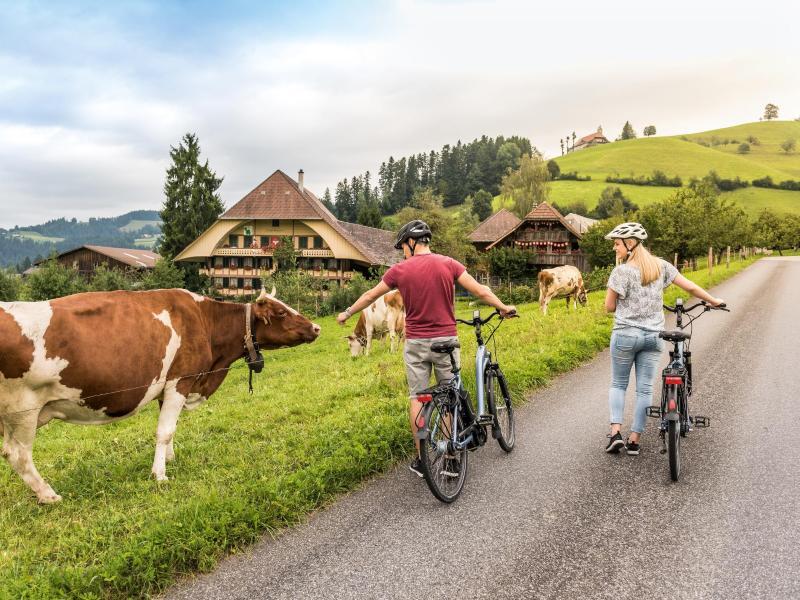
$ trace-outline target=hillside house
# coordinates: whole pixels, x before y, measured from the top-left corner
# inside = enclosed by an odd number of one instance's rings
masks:
[[[599,126],[596,132],[590,134],[582,137],[575,143],[573,144],[572,151],[576,151],[598,145],[610,143],[603,133],[602,126]]]

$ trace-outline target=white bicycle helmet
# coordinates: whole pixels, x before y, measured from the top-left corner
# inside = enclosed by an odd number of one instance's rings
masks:
[[[605,235],[605,239],[622,239],[635,238],[639,240],[645,240],[648,236],[646,231],[640,223],[634,222],[627,222],[616,226],[612,231]]]

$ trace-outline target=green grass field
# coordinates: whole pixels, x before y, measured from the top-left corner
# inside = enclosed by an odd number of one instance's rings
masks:
[[[64,238],[57,237],[53,237],[45,236],[35,231],[29,230],[20,230],[12,232],[13,235],[18,235],[23,238],[31,240],[38,243],[54,243],[58,242],[63,241]]]
[[[409,455],[413,446],[407,426],[406,389],[401,353],[390,354],[379,342],[370,358],[350,359],[341,329],[330,316],[319,320],[324,332],[315,344],[266,353],[266,369],[255,378],[255,395],[247,395],[247,370],[240,361],[216,394],[198,410],[181,415],[175,442],[177,459],[166,468],[171,481],[159,485],[150,478],[157,413],[155,404],[128,420],[100,427],[78,426],[54,422],[40,430],[33,453],[40,472],[65,499],[59,505],[37,506],[31,492],[5,464],[0,465],[0,598],[124,598],[152,596],[183,573],[210,570],[226,553],[235,552],[259,538],[300,522],[309,513]],[[544,318],[536,305],[519,306],[522,318],[504,323],[498,335],[498,357],[511,384],[515,398],[587,360],[608,344],[612,319],[602,309],[603,293],[591,293],[588,307],[568,312],[562,303],[554,303]],[[688,276],[706,287],[745,268],[751,261],[715,268],[713,280],[702,270]],[[476,345],[470,331],[462,328],[463,357],[470,357]],[[428,496],[428,489],[421,482],[412,493]],[[465,376],[470,377],[470,360],[465,360]],[[605,423],[597,423],[599,436],[605,431]]]
[[[150,249],[154,248],[157,238],[153,237],[154,238],[135,238],[135,246]]]
[[[159,227],[161,225],[161,221],[155,220],[132,220],[124,226],[119,228],[121,231],[130,232],[135,232],[140,230],[149,225],[151,225],[155,227]]]

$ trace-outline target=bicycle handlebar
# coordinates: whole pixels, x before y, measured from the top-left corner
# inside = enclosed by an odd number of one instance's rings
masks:
[[[460,319],[456,319],[456,322],[471,326],[474,326],[478,324],[484,325],[490,321],[496,316],[498,316],[502,319],[507,318],[518,318],[519,316],[516,311],[509,313],[505,318],[500,314],[499,310],[495,309],[488,317],[484,319],[476,318],[469,321]]]
[[[664,304],[663,308],[673,313],[679,313],[677,312],[687,313],[697,308],[702,306],[706,311],[711,310],[722,310],[727,312],[731,312],[727,307],[726,303],[723,303],[718,306],[711,306],[705,301],[701,301],[689,307],[682,307],[682,305],[671,306]]]

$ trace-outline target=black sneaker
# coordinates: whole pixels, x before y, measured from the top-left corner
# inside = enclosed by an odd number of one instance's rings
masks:
[[[640,444],[633,442],[629,439],[627,439],[625,444],[627,455],[640,455]]]
[[[413,473],[420,477],[424,477],[421,461],[419,458],[415,458],[409,466],[409,470]]]
[[[620,433],[618,432],[612,436],[611,434],[608,434],[609,441],[605,449],[606,453],[619,453],[620,449],[626,445]]]

